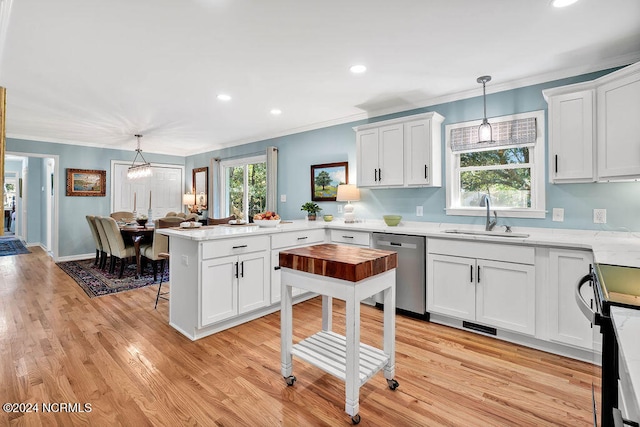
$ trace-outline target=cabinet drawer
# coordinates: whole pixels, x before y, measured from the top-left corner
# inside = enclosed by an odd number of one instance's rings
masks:
[[[369,247],[370,245],[370,233],[366,232],[362,232],[347,230],[331,230],[331,243],[341,243],[357,245]]]
[[[325,239],[325,229],[314,229],[312,230],[307,230],[283,233],[271,236],[271,248],[275,249],[293,246],[313,244],[323,242]]]
[[[259,251],[264,251],[269,249],[269,236],[253,236],[251,237],[246,237],[208,241],[202,243],[202,259],[206,259],[247,253]]]
[[[523,246],[508,244],[487,243],[440,239],[428,239],[428,253],[483,259],[533,265],[535,258],[535,248],[530,246]]]

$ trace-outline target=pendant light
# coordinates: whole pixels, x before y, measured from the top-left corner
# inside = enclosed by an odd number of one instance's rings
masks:
[[[482,83],[483,87],[483,93],[484,115],[482,124],[478,127],[478,143],[489,142],[493,142],[492,135],[492,129],[487,119],[486,108],[486,91],[485,86],[487,82],[491,81],[491,76],[482,76],[477,78],[477,83]]]
[[[136,179],[149,177],[153,175],[151,164],[143,157],[141,148],[140,147],[140,138],[144,135],[136,134],[137,142],[136,156],[135,156],[131,166],[128,170],[127,175],[128,179]],[[138,165],[134,164],[138,157],[139,155],[144,163]]]

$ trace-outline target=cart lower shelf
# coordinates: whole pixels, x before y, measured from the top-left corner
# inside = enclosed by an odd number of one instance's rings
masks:
[[[346,376],[346,337],[330,331],[321,331],[292,346],[292,354],[305,361],[340,379],[345,380]],[[389,358],[383,351],[374,347],[360,343],[359,346],[359,385],[361,386],[380,370],[387,365]]]

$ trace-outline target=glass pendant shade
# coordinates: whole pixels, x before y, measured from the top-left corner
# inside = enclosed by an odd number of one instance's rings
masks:
[[[491,142],[492,140],[492,130],[491,126],[486,118],[484,118],[483,123],[479,126],[478,131],[478,142]]]

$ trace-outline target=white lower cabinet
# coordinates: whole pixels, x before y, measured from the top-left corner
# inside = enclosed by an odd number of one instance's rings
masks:
[[[272,304],[280,302],[281,298],[281,273],[279,265],[279,251],[285,249],[289,249],[323,243],[326,235],[325,229],[312,229],[279,234],[271,236],[271,295],[270,300]],[[292,292],[292,296],[296,296],[306,292],[301,289],[293,287]]]
[[[453,241],[430,239],[428,243],[427,268],[427,311],[453,317],[491,327],[531,335],[535,335],[535,307],[536,295],[534,259],[534,248],[485,243]]]
[[[565,250],[561,249],[549,249],[549,271],[548,280],[550,296],[549,301],[549,320],[548,331],[550,340],[590,350],[593,350],[593,328],[586,319],[576,303],[575,294],[576,286],[581,277],[589,273],[593,260],[592,251]],[[588,302],[593,303],[594,296],[591,284],[582,287],[582,297]]]
[[[200,327],[205,326],[270,305],[269,294],[269,237],[263,236],[250,238],[230,239],[223,242],[211,242],[211,247],[203,246],[203,257],[212,257],[201,262],[201,270]]]

